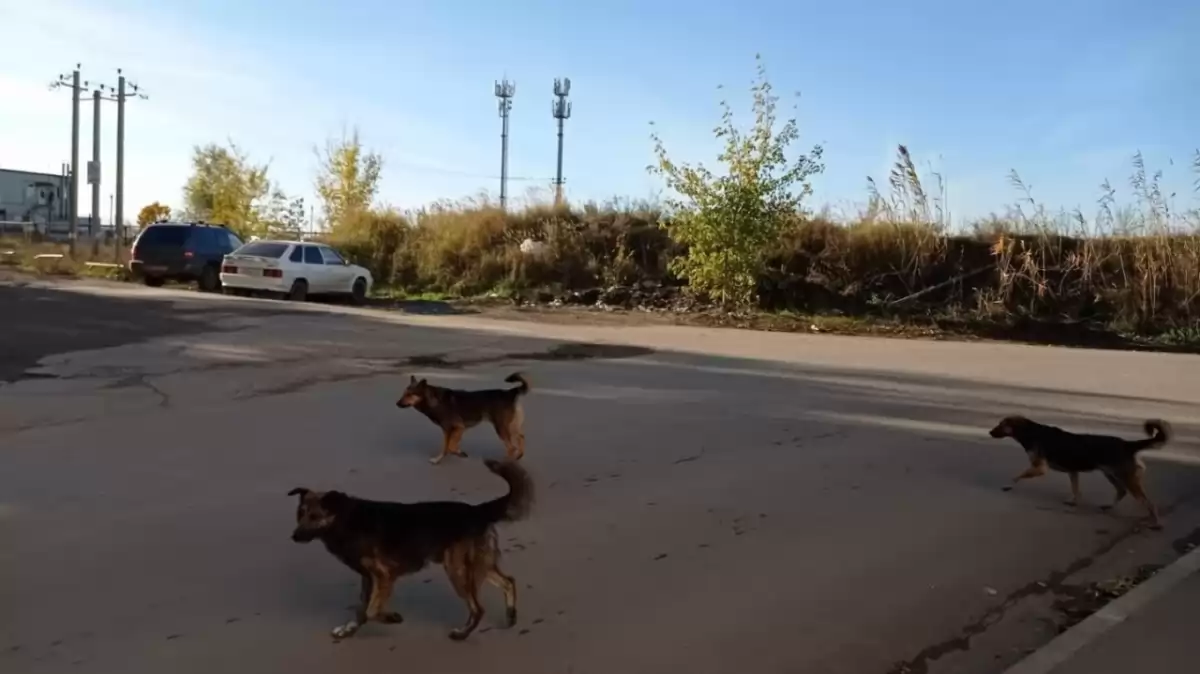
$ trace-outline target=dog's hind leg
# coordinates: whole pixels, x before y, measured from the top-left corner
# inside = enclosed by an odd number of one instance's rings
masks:
[[[461,441],[465,433],[466,427],[458,426],[453,429],[450,438],[450,452],[461,458],[468,458],[468,456],[461,448]]]
[[[1079,474],[1076,472],[1068,472],[1071,489],[1071,499],[1064,502],[1066,505],[1074,507],[1078,505],[1081,499],[1081,492],[1079,480]]]
[[[504,595],[506,610],[506,627],[511,627],[516,624],[517,616],[517,587],[514,579],[503,572],[499,566],[500,551],[494,530],[490,537],[487,553],[482,570],[490,583],[501,589]]]
[[[484,609],[478,598],[481,578],[476,569],[478,561],[473,548],[476,541],[460,543],[447,551],[443,563],[450,581],[456,592],[466,602],[469,612],[467,623],[463,626],[452,630],[449,635],[452,640],[459,641],[466,639],[478,626],[484,614]]]
[[[1115,496],[1113,501],[1109,504],[1100,506],[1102,511],[1109,511],[1116,507],[1124,498],[1129,491],[1123,482],[1107,470],[1101,471],[1105,477],[1115,489]]]
[[[1128,489],[1132,496],[1140,502],[1147,510],[1149,514],[1150,523],[1149,527],[1154,530],[1158,530],[1162,529],[1161,521],[1155,505],[1151,502],[1144,490],[1143,480],[1144,470],[1138,469],[1131,477],[1128,485]]]
[[[517,590],[515,581],[512,577],[505,574],[497,565],[493,564],[492,568],[487,573],[487,580],[502,590],[504,595],[506,610],[506,627],[513,627],[517,621]]]
[[[1018,483],[1023,480],[1030,479],[1045,475],[1047,468],[1045,461],[1038,461],[1013,479],[1011,484],[1003,487],[1003,491],[1010,491]]]
[[[517,449],[515,457],[516,460],[520,460],[525,455],[525,436],[522,430],[518,429],[515,435],[515,441]]]
[[[498,417],[493,417],[493,424],[497,434],[505,446],[506,457],[510,460],[520,460],[524,453],[523,412],[519,406],[511,414],[504,418]]]
[[[506,458],[512,460],[518,460],[523,454],[523,436],[519,430],[515,430],[511,421],[497,419],[493,423],[495,429],[498,436],[504,445]],[[521,443],[519,446],[517,440],[519,438]]]
[[[515,459],[520,460],[525,455],[525,436],[523,430],[523,426],[524,416],[523,409],[518,402],[511,427],[513,438],[516,444],[517,449]]]

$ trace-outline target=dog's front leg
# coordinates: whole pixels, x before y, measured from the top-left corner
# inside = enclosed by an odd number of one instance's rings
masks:
[[[439,453],[430,459],[431,464],[436,465],[440,463],[447,455],[450,451],[451,443],[451,437],[453,430],[443,428],[443,443]]]
[[[1043,476],[1046,472],[1047,467],[1045,461],[1037,461],[1027,469],[1013,479],[1011,484],[1004,487],[1003,491],[1010,491],[1018,483],[1023,480],[1030,479],[1037,477]]]
[[[444,435],[442,448],[439,454],[429,460],[432,465],[438,465],[447,455],[454,453],[463,458],[467,458],[467,454],[461,451],[459,444],[464,433],[465,429],[461,427],[453,427],[443,430]]]
[[[1081,492],[1079,480],[1079,474],[1076,472],[1070,472],[1069,477],[1070,481],[1072,498],[1064,502],[1066,505],[1074,507],[1078,505],[1081,499]]]
[[[373,592],[367,605],[367,616],[369,620],[376,620],[383,623],[396,624],[403,622],[402,616],[397,612],[383,610],[392,593],[394,581],[391,575],[385,571],[373,581]]]
[[[331,632],[334,639],[338,640],[350,637],[367,621],[368,610],[373,592],[374,584],[371,574],[363,573],[361,579],[360,601],[356,609],[355,618],[334,628]]]

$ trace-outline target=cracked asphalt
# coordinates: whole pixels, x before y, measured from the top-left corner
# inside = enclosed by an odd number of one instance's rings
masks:
[[[1192,356],[758,333],[684,327],[551,325],[467,316],[421,316],[333,306],[296,305],[114,284],[33,282],[0,290],[0,533],[0,672],[317,672],[395,668],[424,672],[926,672],[997,673],[1055,635],[1063,618],[1055,607],[1077,587],[1172,559],[1200,527],[1197,410],[1200,394],[1200,359]],[[499,628],[501,599],[487,589],[483,628],[464,644],[445,638],[465,613],[439,569],[428,569],[398,586],[390,606],[406,616],[402,625],[371,625],[340,645],[328,638],[357,598],[357,580],[318,546],[292,544],[293,487],[338,488],[373,498],[485,500],[504,488],[477,461],[503,452],[489,428],[468,431],[463,446],[472,458],[429,465],[440,435],[429,421],[392,405],[410,374],[457,387],[496,386],[517,368],[529,375],[535,390],[526,400],[527,464],[540,493],[530,520],[500,527],[506,568],[520,583],[520,624],[510,631]],[[997,418],[1013,411],[1070,427],[1137,435],[1142,418],[1171,419],[1178,442],[1148,458],[1150,492],[1167,514],[1167,532],[1142,532],[1132,502],[1108,516],[1093,506],[1110,498],[1104,480],[1083,478],[1086,507],[1068,509],[1066,477],[1054,474],[1005,494],[999,488],[1025,466],[1019,448],[986,437]]]

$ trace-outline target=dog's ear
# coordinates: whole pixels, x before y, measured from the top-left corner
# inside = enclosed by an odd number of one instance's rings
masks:
[[[306,495],[311,491],[307,488],[301,487],[297,487],[289,491],[287,495],[290,496],[294,496],[298,495],[302,496]]]
[[[415,375],[410,375],[410,385],[418,383],[416,378]]]
[[[427,386],[427,380],[423,378],[418,382],[419,387],[423,387]]]

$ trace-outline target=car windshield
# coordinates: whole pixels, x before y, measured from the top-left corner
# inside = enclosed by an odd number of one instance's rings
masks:
[[[239,255],[255,256],[276,259],[280,258],[287,250],[290,244],[275,242],[263,242],[259,241],[246,244],[234,251],[232,254]]]

